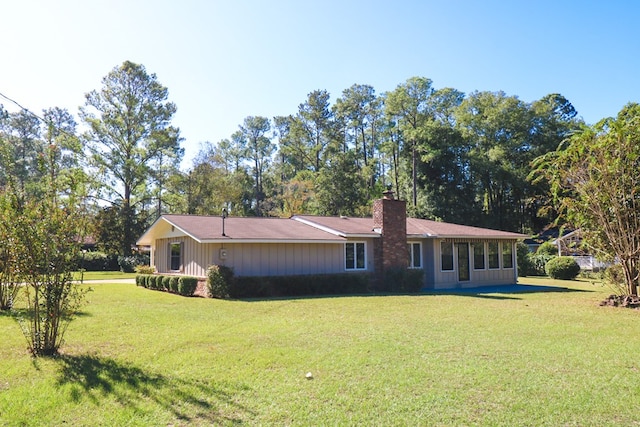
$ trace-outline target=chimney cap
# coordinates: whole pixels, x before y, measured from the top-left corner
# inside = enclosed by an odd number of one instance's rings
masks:
[[[386,190],[382,193],[384,199],[388,199],[393,200],[394,198],[394,192],[391,185],[388,185]]]

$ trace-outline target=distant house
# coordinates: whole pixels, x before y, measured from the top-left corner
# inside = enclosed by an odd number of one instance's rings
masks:
[[[160,274],[182,274],[200,277],[206,276],[206,270],[212,263],[232,267],[236,276],[267,276],[329,274],[352,272],[379,274],[390,268],[418,268],[424,270],[424,289],[464,288],[485,285],[514,284],[517,280],[517,272],[515,242],[526,237],[521,234],[406,217],[406,202],[393,199],[393,193],[387,191],[384,198],[374,201],[373,217],[362,218],[297,215],[290,218],[264,218],[162,215],[136,243],[151,246],[151,263]]]

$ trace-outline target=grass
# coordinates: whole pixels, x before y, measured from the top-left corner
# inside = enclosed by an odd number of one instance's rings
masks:
[[[556,292],[509,294],[448,294],[409,296],[373,296],[252,301],[227,301],[186,298],[123,284],[94,284],[86,311],[70,325],[61,358],[32,360],[28,355],[17,323],[9,316],[0,314],[0,425],[322,425],[486,425],[531,426],[638,425],[640,393],[640,311],[597,306],[609,291],[585,282],[565,282],[524,278],[522,284],[564,286]],[[311,371],[313,379],[304,378]]]
[[[118,271],[86,271],[83,273],[79,271],[73,272],[73,279],[77,281],[84,280],[84,281],[91,280],[105,280],[126,279],[135,278],[136,273],[125,273]]]

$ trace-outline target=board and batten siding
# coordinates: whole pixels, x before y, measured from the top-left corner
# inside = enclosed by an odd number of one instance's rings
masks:
[[[268,276],[341,273],[345,271],[344,264],[344,243],[224,243],[201,244],[186,236],[164,239],[157,239],[154,251],[154,260],[156,268],[159,273],[169,273],[169,248],[172,243],[181,243],[183,266],[181,274],[199,277],[204,277],[209,266],[214,264],[223,265],[233,268],[235,276]],[[224,249],[224,259],[221,258],[221,249]]]

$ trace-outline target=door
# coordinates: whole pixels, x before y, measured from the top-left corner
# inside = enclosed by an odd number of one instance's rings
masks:
[[[458,268],[458,281],[462,282],[470,280],[470,264],[469,247],[469,243],[456,243],[457,260]]]

